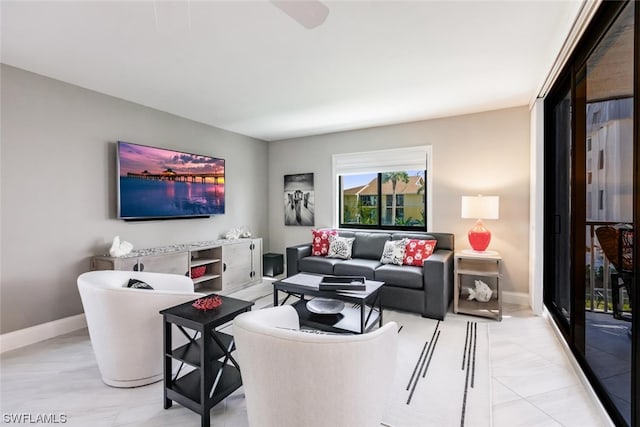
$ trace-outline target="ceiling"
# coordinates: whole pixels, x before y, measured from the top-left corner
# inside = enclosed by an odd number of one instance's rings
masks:
[[[241,134],[269,141],[526,105],[536,96],[582,4],[578,1],[323,1],[330,13],[322,25],[308,30],[267,0],[245,1],[2,1],[2,62],[16,67]]]

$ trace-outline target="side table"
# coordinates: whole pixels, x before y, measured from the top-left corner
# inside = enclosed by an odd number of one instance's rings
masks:
[[[175,401],[201,415],[201,427],[210,427],[210,409],[231,394],[242,385],[239,365],[231,354],[235,348],[233,337],[216,329],[235,318],[239,314],[250,310],[254,303],[220,295],[222,305],[212,310],[204,311],[195,308],[191,305],[195,300],[160,311],[163,316],[164,330],[164,409],[170,408]],[[172,345],[172,324],[176,326],[190,341],[186,344],[174,349]],[[172,374],[172,359],[181,361],[177,374]],[[185,363],[196,369],[180,376]],[[186,329],[196,331],[190,335]]]
[[[502,320],[502,258],[499,253],[493,251],[479,252],[469,250],[454,253],[454,312],[492,318],[498,320]],[[468,300],[469,290],[475,289],[475,280],[480,280],[488,285],[492,291],[491,299],[487,302],[483,302],[475,300]]]
[[[263,255],[263,273],[265,276],[274,277],[279,275],[284,272],[284,258],[282,254],[274,253],[267,253]]]

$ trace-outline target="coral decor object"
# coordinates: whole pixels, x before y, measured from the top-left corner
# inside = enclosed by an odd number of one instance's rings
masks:
[[[235,240],[240,238],[242,233],[242,230],[239,228],[232,228],[226,233],[225,238],[225,239],[230,240]]]
[[[236,227],[231,229],[226,233],[225,238],[226,239],[231,240],[235,240],[241,238],[249,238],[253,235],[252,234],[249,228],[249,227],[244,226],[242,227]]]
[[[112,245],[109,252],[111,256],[116,257],[124,256],[130,253],[133,249],[133,245],[126,241],[120,241],[119,236],[115,236],[113,240]]]
[[[197,299],[192,305],[194,307],[199,310],[205,311],[212,310],[218,307],[222,304],[222,299],[217,295],[215,296]]]
[[[191,277],[192,279],[196,279],[201,277],[205,274],[206,270],[206,266],[199,266],[195,267],[192,267],[191,270]]]

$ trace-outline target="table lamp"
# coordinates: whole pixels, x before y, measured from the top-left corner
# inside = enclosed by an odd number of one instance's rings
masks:
[[[473,250],[479,252],[484,252],[490,243],[491,237],[491,233],[484,225],[482,219],[499,219],[499,196],[485,196],[479,195],[477,196],[462,196],[461,218],[475,218],[477,220],[474,226],[468,233],[469,242]]]

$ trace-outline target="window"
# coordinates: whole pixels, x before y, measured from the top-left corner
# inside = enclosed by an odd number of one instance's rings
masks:
[[[362,195],[362,203],[364,206],[373,207],[377,206],[377,196],[364,195],[363,197]]]
[[[396,205],[399,207],[404,206],[404,194],[397,194],[396,197]],[[386,204],[387,206],[391,206],[393,202],[393,196],[389,194],[385,196]]]
[[[427,146],[363,153],[352,153],[334,156],[334,170],[336,178],[336,225],[342,228],[366,228],[370,229],[427,230],[429,208],[429,198],[427,159]]]
[[[396,207],[396,215],[395,217],[397,222],[402,222],[404,219],[404,208],[400,207]],[[390,217],[391,219],[393,214],[392,208],[388,207],[389,208],[386,208],[385,216],[383,218],[383,223],[387,223],[391,223]]]
[[[599,194],[598,208],[599,210],[603,210],[604,208],[604,190],[599,190],[598,196]]]
[[[340,227],[368,228],[383,228],[396,227],[425,230],[425,170],[405,170],[403,171],[370,173],[340,176],[339,181],[340,207]],[[381,200],[382,204],[377,203]]]
[[[604,170],[604,151],[602,150],[599,151],[598,160],[598,169],[602,170],[603,168]]]

